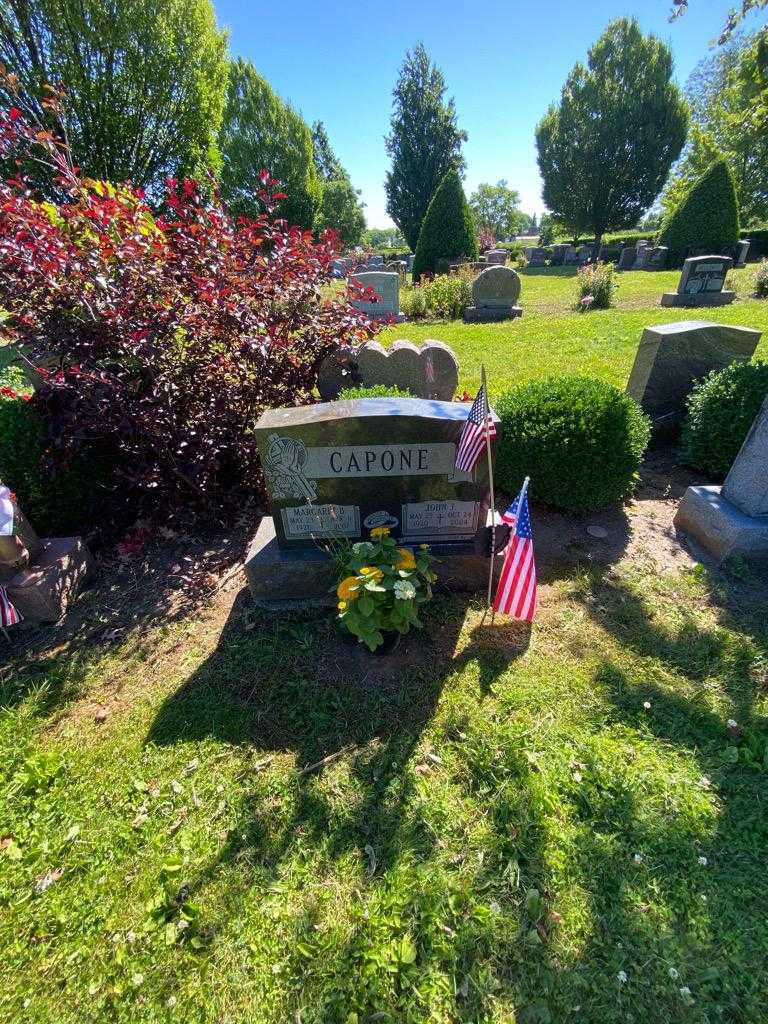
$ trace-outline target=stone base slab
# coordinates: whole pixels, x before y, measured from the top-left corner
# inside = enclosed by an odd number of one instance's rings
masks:
[[[479,307],[469,306],[464,309],[463,318],[465,322],[497,322],[509,320],[522,316],[523,311],[520,306],[502,307]]]
[[[675,292],[662,294],[661,301],[661,307],[712,307],[726,305],[732,303],[736,297],[733,291],[724,290],[720,292],[702,293],[695,295],[686,295]]]
[[[696,486],[687,488],[681,501],[674,519],[674,526],[688,535],[721,563],[736,554],[750,561],[768,561],[768,517],[754,518],[746,515],[721,496],[720,486]]]
[[[79,537],[46,539],[42,541],[42,550],[32,565],[18,573],[5,584],[9,598],[27,624],[58,622],[64,615],[70,602],[76,595],[92,566],[92,558],[83,540]]]
[[[337,603],[334,588],[338,574],[335,564],[326,552],[316,549],[286,551],[279,548],[272,518],[268,516],[263,518],[252,541],[244,567],[253,599],[258,606],[271,610],[297,610],[302,608],[329,607]],[[475,552],[453,552],[446,554],[436,554],[433,568],[441,585],[450,590],[480,592],[487,587],[489,568],[489,557]],[[497,528],[497,549],[501,535]],[[488,532],[488,549],[490,549],[490,526]]]

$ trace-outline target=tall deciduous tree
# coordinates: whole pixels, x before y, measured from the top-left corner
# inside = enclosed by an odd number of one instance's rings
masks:
[[[730,40],[736,30],[745,18],[754,11],[765,9],[768,5],[768,0],[741,0],[740,6],[733,9],[729,12],[717,44],[722,45]],[[674,0],[670,16],[671,22],[688,11],[689,0]]]
[[[493,234],[496,239],[502,239],[509,235],[518,234],[531,220],[519,208],[520,197],[517,191],[509,188],[507,181],[502,179],[495,184],[481,183],[469,198],[469,205],[473,212],[478,229],[484,229]]]
[[[321,186],[316,170],[312,137],[309,127],[291,105],[281,99],[250,62],[238,58],[231,62],[227,100],[220,138],[222,156],[221,191],[230,209],[236,214],[253,215],[258,212],[259,204],[256,195],[261,187],[260,173],[264,168],[281,181],[288,196],[281,204],[279,214],[291,223],[311,229],[321,200]]]
[[[159,188],[167,175],[203,176],[208,169],[219,170],[217,139],[225,101],[227,77],[226,35],[217,28],[211,0],[38,0],[0,0],[0,60],[19,80],[21,98],[35,116],[69,139],[75,161],[89,177],[130,182],[151,190]],[[62,85],[67,94],[62,114],[43,106],[46,85]]]
[[[337,232],[342,243],[346,246],[358,245],[365,227],[365,218],[358,191],[354,189],[347,177],[323,182],[321,204],[316,220],[316,228],[320,230],[331,228]]]
[[[387,150],[392,160],[392,169],[386,175],[387,211],[404,235],[410,247],[415,250],[424,217],[432,197],[448,171],[452,169],[463,172],[464,164],[460,148],[468,136],[458,128],[454,99],[445,100],[446,84],[442,71],[431,63],[423,44],[419,44],[406,54],[393,95],[393,110],[390,133],[386,140]]]
[[[544,181],[543,198],[555,217],[577,232],[594,231],[596,249],[605,231],[633,226],[658,195],[685,142],[688,119],[686,103],[672,79],[673,62],[669,48],[654,36],[643,36],[636,20],[620,19],[611,23],[589,53],[587,66],[577,62],[566,80],[559,105],[551,107],[536,129],[539,167]]]

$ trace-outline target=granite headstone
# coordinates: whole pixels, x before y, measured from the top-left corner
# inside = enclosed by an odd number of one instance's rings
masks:
[[[645,328],[634,362],[626,390],[652,419],[655,438],[673,437],[681,423],[685,408],[685,401],[695,381],[736,361],[746,362],[752,357],[762,332],[750,328],[700,321],[682,321]]]
[[[406,340],[397,340],[388,349],[376,342],[367,342],[358,348],[343,346],[322,362],[318,376],[318,387],[323,401],[335,401],[342,389],[354,386],[367,387],[379,385],[399,387],[420,398],[450,401],[454,396],[458,380],[458,362],[452,350],[440,341],[428,340],[417,346]]]
[[[484,269],[473,282],[472,289],[473,305],[465,308],[464,320],[468,322],[491,322],[511,319],[522,315],[522,309],[517,304],[521,287],[519,275],[510,267],[495,266]]]
[[[634,266],[637,254],[636,248],[632,246],[625,246],[621,251],[617,266],[618,271],[632,270]]]
[[[400,274],[381,271],[370,271],[356,274],[350,279],[354,284],[362,288],[370,288],[378,298],[378,302],[373,302],[355,299],[350,303],[353,307],[366,314],[373,319],[384,318],[391,318],[400,319],[399,298]]]
[[[691,256],[685,260],[677,291],[662,294],[661,303],[663,307],[681,306],[686,307],[718,306],[734,302],[735,292],[724,289],[725,278],[734,263],[730,257],[715,255]]]

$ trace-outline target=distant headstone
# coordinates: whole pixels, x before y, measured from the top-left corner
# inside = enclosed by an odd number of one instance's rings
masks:
[[[413,269],[413,265],[415,257],[415,254],[408,254],[405,259],[406,265],[406,272],[411,273]]]
[[[355,542],[368,540],[371,529],[385,525],[402,545],[429,543],[440,561],[436,569],[446,583],[465,589],[483,586],[488,572],[489,533],[488,529],[489,495],[486,461],[482,459],[471,476],[455,469],[456,447],[470,407],[463,403],[384,398],[270,410],[264,413],[255,428],[273,516],[264,518],[254,539],[245,567],[254,598],[261,603],[328,600],[336,570],[333,558],[320,547],[329,540]]]
[[[520,277],[511,267],[492,266],[487,268],[480,273],[473,283],[472,288],[473,305],[465,308],[464,317],[465,322],[490,322],[511,319],[522,315],[522,309],[517,304],[520,293]]]
[[[563,259],[563,265],[574,265],[578,264],[579,260],[578,254],[576,248],[572,245],[569,244],[566,248]]]
[[[637,255],[637,251],[635,247],[629,246],[625,246],[620,253],[617,268],[620,271],[630,270],[634,267]]]
[[[458,381],[458,362],[452,350],[442,342],[429,340],[418,346],[406,340],[398,340],[388,349],[375,342],[367,342],[358,348],[342,347],[324,360],[318,373],[318,387],[323,401],[335,400],[342,389],[354,386],[369,387],[378,385],[393,386],[403,389],[420,398],[450,401],[454,396]]]
[[[565,244],[560,243],[552,246],[551,266],[560,266],[565,264],[565,255],[570,246]]]
[[[546,264],[546,258],[547,254],[545,248],[536,247],[529,249],[528,262],[528,267],[544,267]]]
[[[768,396],[764,402],[722,487],[708,486],[691,487],[686,490],[675,517],[675,526],[692,537],[721,562],[737,554],[749,561],[768,560],[768,422]]]
[[[384,269],[388,272],[403,275],[406,273],[406,265],[405,261],[392,261],[384,264]]]
[[[582,245],[576,251],[577,265],[582,266],[590,261],[592,254],[592,247],[587,245]]]
[[[370,267],[379,267],[383,265],[384,261],[384,257],[380,255],[372,255],[368,258],[367,262]]]
[[[488,251],[485,253],[486,261],[489,265],[506,265],[508,254],[506,250],[502,249],[493,249]]]
[[[649,271],[661,270],[665,269],[668,255],[668,247],[664,246],[656,246],[646,248],[645,253],[645,262],[644,269]]]
[[[634,269],[637,270],[646,269],[646,263],[649,247],[647,240],[639,240],[636,245]]]
[[[685,260],[677,292],[663,293],[660,305],[665,307],[680,306],[687,307],[716,306],[728,304],[734,301],[735,292],[723,290],[726,277],[734,262],[730,257],[714,255],[689,257]]]
[[[750,240],[741,240],[736,247],[736,255],[734,267],[737,269],[743,269],[746,265],[750,247]]]
[[[399,299],[400,277],[398,273],[394,273],[382,271],[370,271],[356,274],[350,280],[359,286],[365,288],[370,288],[378,297],[379,301],[373,302],[358,300],[353,300],[350,305],[374,319],[389,317],[400,318]]]
[[[645,328],[627,386],[627,391],[651,418],[655,437],[660,438],[673,436],[679,428],[685,411],[685,401],[695,381],[707,375],[710,371],[722,369],[735,361],[746,362],[751,358],[761,337],[761,332],[750,328],[700,321],[682,321]]]
[[[346,277],[349,267],[350,261],[342,257],[331,260],[331,272],[333,277],[339,279]]]

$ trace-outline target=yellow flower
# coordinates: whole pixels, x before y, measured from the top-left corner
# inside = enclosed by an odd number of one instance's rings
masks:
[[[344,600],[340,600],[338,603],[338,609],[342,612],[346,610],[348,606],[348,602]]]
[[[396,567],[401,570],[411,570],[415,568],[416,564],[415,556],[413,554],[409,549],[403,548],[398,548],[396,551],[397,557]]]
[[[372,566],[365,566],[360,569],[360,575],[368,578],[378,584],[383,577],[383,573],[380,568]]]
[[[390,532],[390,527],[378,527],[371,530],[371,538],[381,538],[389,536]]]
[[[423,550],[429,550],[429,545],[425,543],[421,543],[423,544],[420,544],[420,549]]]
[[[341,601],[354,601],[358,595],[358,582],[357,578],[353,576],[349,576],[341,581],[337,588],[337,595]]]

